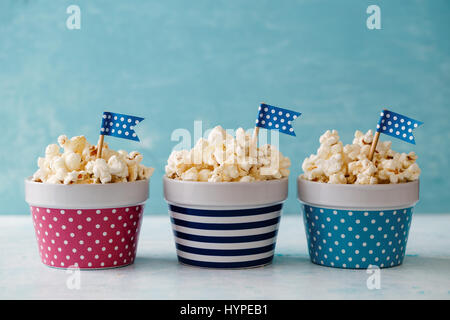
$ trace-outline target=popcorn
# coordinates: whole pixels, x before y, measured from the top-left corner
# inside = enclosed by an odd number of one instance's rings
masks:
[[[65,165],[68,170],[71,171],[79,170],[79,169],[81,165],[81,155],[77,153],[69,151],[63,155],[65,161]]]
[[[95,160],[93,166],[92,170],[94,177],[95,178],[100,180],[102,184],[104,184],[110,182],[112,177],[107,163],[104,159],[100,158]]]
[[[193,167],[182,173],[181,178],[182,180],[191,181],[197,181],[198,176],[198,172],[196,168],[194,167]]]
[[[303,161],[302,168],[304,172],[302,176],[305,179],[319,182],[337,184],[375,184],[400,183],[417,180],[420,175],[420,169],[416,162],[417,156],[414,152],[406,153],[397,153],[391,149],[392,141],[384,141],[377,144],[376,151],[372,161],[368,160],[368,157],[373,139],[373,133],[371,129],[365,133],[356,130],[352,144],[343,146],[343,145],[336,130],[328,130],[321,136],[319,140],[321,144],[316,154],[311,155]]]
[[[154,171],[154,168],[150,168],[145,166],[141,164],[139,164],[138,167],[138,173],[137,180],[145,180],[150,179]]]
[[[58,137],[58,141],[59,145],[63,148],[65,152],[68,151],[76,152],[77,153],[81,153],[85,147],[87,143],[86,137],[82,136],[76,136],[70,139],[68,139],[66,135],[62,135]]]
[[[202,138],[198,140],[193,149],[189,150],[173,151],[169,157],[165,168],[166,176],[173,179],[189,181],[216,182],[248,182],[278,179],[289,176],[289,168],[291,164],[289,158],[283,156],[274,146],[266,145],[257,148],[251,145],[251,135],[246,133],[242,128],[237,129],[235,138],[226,132],[221,126],[217,126],[212,130],[207,139]]]
[[[355,184],[375,184],[379,181],[374,176],[377,171],[377,169],[373,163],[373,162],[367,159],[359,160],[348,163],[348,171],[350,175],[356,176]]]
[[[84,179],[87,173],[84,171],[74,171],[67,173],[67,174],[64,179],[63,183],[65,184],[69,184],[76,183],[79,181],[85,180]]]
[[[54,144],[51,144],[47,146],[45,152],[46,158],[50,158],[54,156],[59,156],[60,154],[60,149],[58,145]]]
[[[109,158],[108,162],[109,172],[113,175],[123,178],[128,176],[129,168],[128,170],[127,162],[121,160],[117,155],[114,155]]]
[[[97,159],[97,147],[94,145],[90,145],[84,136],[77,136],[69,139],[64,135],[58,136],[58,144],[51,144],[46,147],[44,158],[38,158],[38,165],[39,169],[34,173],[32,181],[56,184],[85,184],[127,182],[149,179],[153,173],[154,169],[145,166],[141,164],[143,157],[139,152],[134,151],[128,154],[125,150],[116,151],[109,149],[108,145],[104,142],[101,159]],[[61,147],[63,151],[61,154]]]
[[[333,174],[329,177],[329,183],[338,184],[346,184],[347,182],[345,175],[341,172]]]
[[[212,175],[212,171],[208,169],[203,169],[199,171],[198,176],[198,181],[208,182],[207,181],[209,180]]]

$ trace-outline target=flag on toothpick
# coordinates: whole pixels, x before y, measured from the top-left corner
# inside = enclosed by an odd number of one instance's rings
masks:
[[[377,129],[370,149],[368,159],[372,161],[376,148],[379,139],[380,133],[383,133],[402,140],[415,145],[415,140],[412,132],[414,129],[423,124],[423,122],[419,121],[397,113],[384,109],[381,113],[379,121],[377,125]]]
[[[100,136],[99,141],[97,147],[97,158],[101,158],[104,139],[105,135],[137,141],[140,141],[136,134],[134,130],[135,126],[145,119],[144,118],[128,115],[116,113],[108,112],[104,112],[102,118],[102,122],[100,132]]]
[[[383,133],[400,139],[409,143],[415,144],[415,140],[412,131],[419,126],[423,124],[423,122],[419,121],[397,113],[387,110],[383,110],[379,121],[377,125],[377,132]]]
[[[292,122],[301,115],[301,113],[294,111],[273,106],[262,103],[259,108],[258,115],[256,122],[256,127],[264,128],[270,130],[275,129],[281,132],[289,135],[296,136],[293,128],[292,127]]]
[[[135,126],[145,119],[144,118],[128,115],[116,113],[108,112],[104,112],[100,132],[101,135],[107,135],[136,141],[140,141],[136,134],[134,130]]]

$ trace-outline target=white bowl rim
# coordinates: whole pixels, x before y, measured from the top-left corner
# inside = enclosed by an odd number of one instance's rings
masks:
[[[170,204],[182,206],[193,206],[197,208],[240,208],[259,207],[283,202],[287,198],[288,192],[288,178],[249,182],[209,182],[187,181],[171,179],[165,175],[163,176],[164,198]]]
[[[419,192],[420,180],[403,183],[393,184],[362,185],[350,184],[332,184],[310,181],[298,176],[297,181],[297,197],[303,203],[315,206],[321,206],[329,208],[370,209],[392,209],[403,208],[415,205],[419,199]]]
[[[39,206],[52,208],[71,209],[85,209],[108,208],[136,205],[144,203],[149,198],[149,179],[135,181],[131,182],[100,184],[73,184],[69,185],[59,184],[52,184],[32,181],[31,177],[25,178],[25,199],[28,204],[32,206]]]

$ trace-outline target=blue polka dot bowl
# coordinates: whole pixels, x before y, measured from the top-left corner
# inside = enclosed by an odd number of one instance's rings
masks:
[[[273,259],[279,223],[281,217],[282,205],[288,194],[288,179],[254,182],[196,182],[175,180],[164,177],[163,182],[165,199],[168,203],[177,256],[180,263],[197,267],[231,269],[259,267],[271,263]]]
[[[378,185],[342,185],[330,184],[308,181],[298,177],[298,198],[302,204],[304,225],[307,238],[308,250],[311,261],[316,264],[329,267],[359,269],[366,269],[370,266],[377,266],[381,268],[393,267],[402,264],[405,256],[407,241],[412,218],[413,209],[419,198],[419,181],[400,184]]]

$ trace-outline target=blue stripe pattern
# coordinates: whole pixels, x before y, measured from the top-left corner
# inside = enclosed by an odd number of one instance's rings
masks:
[[[217,268],[243,268],[260,266],[270,263],[273,258],[281,212],[282,204],[277,204],[259,208],[226,210],[196,209],[173,205],[169,205],[169,209],[179,262],[186,264],[200,267]]]
[[[256,248],[246,249],[235,250],[231,249],[226,250],[214,249],[206,249],[191,247],[183,245],[177,243],[176,248],[182,251],[191,253],[196,254],[216,256],[236,256],[249,255],[263,253],[269,251],[274,250],[275,246],[275,243],[269,244],[271,245]]]
[[[174,230],[174,236],[178,238],[192,241],[210,243],[241,243],[259,241],[270,239],[277,236],[277,230],[270,232],[261,234],[246,236],[222,237],[224,236],[202,236],[189,234],[181,232]]]
[[[215,217],[237,217],[254,215],[259,214],[263,214],[282,210],[282,204],[277,204],[272,206],[267,207],[247,209],[233,210],[214,210],[194,209],[176,206],[174,205],[169,205],[169,210],[173,212],[190,215],[196,216]]]
[[[271,263],[273,259],[273,255],[272,257],[255,260],[251,261],[222,263],[218,262],[208,262],[195,260],[185,259],[187,258],[178,257],[179,262],[189,265],[194,266],[206,268],[216,268],[227,269],[244,268],[248,268],[252,267],[261,266]]]
[[[237,230],[258,228],[270,226],[279,223],[280,217],[276,218],[262,221],[255,222],[241,223],[225,223],[227,224],[219,223],[200,223],[187,221],[173,218],[171,219],[173,224],[180,226],[191,228],[209,230]]]

